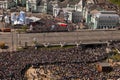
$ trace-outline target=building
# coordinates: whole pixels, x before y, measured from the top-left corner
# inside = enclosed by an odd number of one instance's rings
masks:
[[[27,0],[26,3],[26,11],[34,12],[38,12],[47,13],[47,1],[45,0]]]
[[[36,6],[38,7],[38,12],[45,13],[47,13],[48,8],[48,4],[47,1],[43,0],[45,1],[42,1],[40,5]]]
[[[95,9],[98,9],[98,6],[96,5],[94,5],[93,0],[88,0],[84,3],[84,7],[82,9],[83,17],[85,21],[86,24],[88,24],[90,20],[91,15],[90,12]]]
[[[86,2],[84,2],[84,6],[81,4],[83,4],[83,2],[82,2],[78,4],[83,6],[82,7],[82,9],[81,9],[83,14],[83,18],[85,22],[84,25],[86,25],[86,28],[95,29],[108,29],[118,27],[119,23],[119,16],[114,10],[112,11],[106,9],[102,7],[103,5],[104,4],[100,4],[96,5],[94,2],[94,0],[86,0]]]
[[[65,20],[70,21],[68,22],[78,23],[82,21],[83,19],[83,17],[82,12],[76,11],[67,11],[65,14]]]
[[[37,2],[39,1],[35,0],[26,0],[26,11],[32,11],[30,12],[34,11],[37,11]]]
[[[75,7],[72,7],[67,5],[67,7],[65,8],[60,8],[57,6],[53,7],[53,16],[56,17],[60,17],[64,18],[65,21],[74,22],[72,23],[77,23],[81,22],[82,18],[83,20],[82,12],[78,11],[75,10]]]
[[[16,5],[25,6],[26,4],[26,0],[14,0],[16,3]]]
[[[75,4],[75,10],[81,12],[82,12],[84,7],[85,7],[86,0],[79,0],[81,1],[77,4]]]
[[[0,0],[0,8],[5,9],[9,9],[15,6],[16,6],[16,4],[14,0]]]
[[[119,23],[119,15],[114,11],[100,11],[99,13],[93,14],[92,14],[91,18],[91,22],[90,22],[92,30],[93,29],[106,29],[113,28],[117,27],[117,26]]]

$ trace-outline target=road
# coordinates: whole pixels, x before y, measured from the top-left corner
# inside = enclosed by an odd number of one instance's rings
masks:
[[[15,48],[20,45],[24,45],[25,42],[27,42],[29,46],[33,44],[32,41],[33,43],[33,38],[36,38],[39,43],[48,43],[57,44],[61,42],[64,43],[62,42],[67,42],[71,43],[76,42],[87,42],[94,41],[98,41],[102,40],[100,41],[115,40],[120,40],[120,31],[116,30],[105,31],[101,30],[94,31],[92,30],[82,30],[84,31],[68,32],[61,32],[45,33],[29,33],[27,34],[23,33],[19,34],[14,32],[8,33],[0,33],[0,41],[4,41],[7,45],[13,48]]]

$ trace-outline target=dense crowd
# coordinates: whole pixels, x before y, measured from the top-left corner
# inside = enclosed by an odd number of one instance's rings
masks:
[[[48,68],[51,68],[51,70],[55,72],[56,72],[56,70],[52,70],[53,69],[57,67],[61,69],[58,70],[59,73],[60,71],[60,80],[69,80],[69,78],[79,77],[81,79],[87,80],[87,78],[91,78],[91,80],[102,80],[102,78],[111,78],[111,76],[102,73],[97,74],[99,73],[92,67],[95,66],[91,63],[101,61],[105,59],[106,59],[108,54],[106,54],[106,47],[104,46],[85,47],[80,46],[79,47],[65,48],[57,48],[53,49],[49,48],[41,48],[37,50],[36,50],[32,47],[31,47],[28,49],[20,51],[14,52],[4,52],[0,53],[0,79],[7,80],[22,80],[24,74],[26,70],[25,70],[28,65],[30,64],[48,65]],[[120,74],[116,74],[113,76],[112,77],[115,79],[119,77],[120,77],[120,76],[115,76]],[[120,68],[116,68],[118,69],[114,69],[115,71],[120,72]],[[52,65],[54,66],[49,66]],[[58,73],[57,75],[59,75]]]
[[[34,76],[36,80],[37,79],[38,79],[42,80],[40,78],[45,76],[39,75],[40,74],[40,70],[44,70],[44,73],[47,74],[48,74],[49,69],[50,71],[50,75],[49,79],[54,80],[105,80],[109,79],[116,80],[119,78],[120,78],[120,68],[118,67],[119,68],[114,68],[114,71],[113,71],[109,73],[102,72],[98,72],[96,69],[96,64],[92,63],[93,64],[80,63],[82,64],[77,64],[71,63],[73,64],[69,63],[68,64],[64,63],[60,63],[62,64],[50,65],[44,65],[39,67],[41,68],[35,68],[35,73],[38,73],[32,77],[32,80]],[[29,80],[28,77],[24,77],[24,78]],[[42,79],[44,80],[44,78]]]
[[[115,40],[117,41],[112,41],[110,44],[111,48],[116,48],[120,50],[120,41],[119,41]]]

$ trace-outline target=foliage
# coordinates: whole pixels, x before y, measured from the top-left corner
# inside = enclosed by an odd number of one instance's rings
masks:
[[[113,59],[115,61],[120,61],[120,54],[117,54],[111,57],[111,59]]]
[[[111,2],[120,6],[120,0],[108,0]]]
[[[27,26],[25,25],[21,27],[23,28],[22,29],[18,29],[16,30],[18,33],[27,32]]]
[[[23,33],[24,32],[28,31],[27,30],[27,26],[26,25],[22,26]]]

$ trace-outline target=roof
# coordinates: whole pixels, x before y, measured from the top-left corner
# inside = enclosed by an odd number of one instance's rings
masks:
[[[100,11],[100,13],[105,14],[116,14],[116,11]]]
[[[97,16],[95,17],[102,17],[109,16],[118,18],[120,16],[118,14],[114,14],[114,12],[108,11],[102,11],[93,15]]]
[[[93,10],[89,12],[92,14],[96,14],[100,12],[96,9]]]

